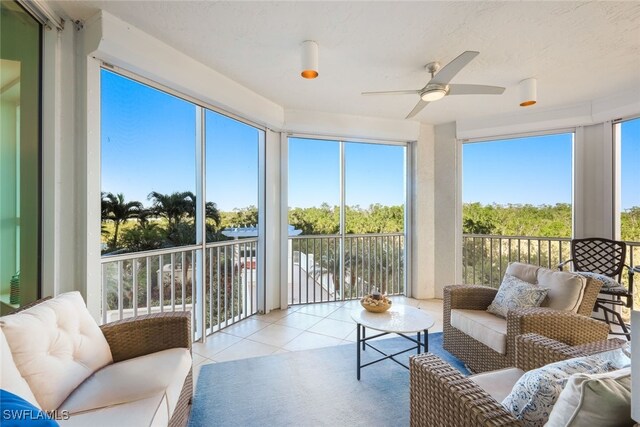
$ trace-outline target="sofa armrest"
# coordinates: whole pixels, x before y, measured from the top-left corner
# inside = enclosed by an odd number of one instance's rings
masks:
[[[623,346],[626,341],[619,339],[612,339],[584,344],[577,346],[571,346],[553,339],[536,334],[531,333],[522,335],[516,336],[516,367],[526,371],[538,368],[547,364],[556,362],[572,358],[591,355],[619,348]]]
[[[462,376],[460,372],[434,354],[428,353],[410,358],[410,427],[433,426],[521,426],[522,424],[506,411],[502,405],[494,399],[474,382]]]
[[[604,322],[571,312],[537,307],[535,308],[522,308],[509,311],[507,317],[507,342],[515,343],[515,336],[530,333],[535,333],[562,342],[571,346],[607,340],[609,329],[608,325]]]
[[[452,309],[463,309],[486,310],[497,294],[497,289],[485,286],[477,285],[449,285],[444,288],[444,299],[443,303],[445,311]]]
[[[171,348],[191,348],[191,314],[187,312],[166,312],[139,316],[106,324],[100,327],[110,347],[114,361],[117,362]]]

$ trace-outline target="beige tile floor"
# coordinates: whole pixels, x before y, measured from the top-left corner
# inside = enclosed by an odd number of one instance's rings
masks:
[[[293,306],[285,310],[275,310],[265,315],[255,315],[207,337],[206,343],[193,343],[193,356],[194,378],[197,381],[201,367],[207,364],[294,351],[351,343],[356,341],[356,326],[350,317],[350,311],[361,308],[359,301],[336,302]],[[435,324],[429,332],[442,332],[442,299],[420,300],[403,297],[392,297],[394,304],[404,304],[414,306],[426,311],[434,317]]]

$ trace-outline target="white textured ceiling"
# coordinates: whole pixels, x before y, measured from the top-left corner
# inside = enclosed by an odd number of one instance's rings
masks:
[[[418,100],[416,95],[362,97],[360,91],[418,89],[429,79],[422,66],[434,59],[445,64],[465,50],[477,50],[481,54],[453,79],[453,83],[473,83],[505,86],[507,90],[500,96],[449,96],[426,107],[415,119],[429,124],[510,113],[519,110],[517,83],[524,78],[538,78],[538,104],[529,109],[546,109],[586,102],[624,91],[640,91],[640,2],[327,2],[63,1],[54,6],[74,19],[87,19],[99,9],[104,9],[288,109],[307,110],[403,119]],[[300,43],[308,38],[319,43],[320,77],[312,82],[299,77]]]

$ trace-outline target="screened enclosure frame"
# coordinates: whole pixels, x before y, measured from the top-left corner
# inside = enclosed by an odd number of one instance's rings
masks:
[[[288,273],[287,256],[288,237],[287,228],[288,224],[289,196],[288,176],[289,172],[289,145],[290,139],[296,138],[312,140],[337,142],[339,146],[339,206],[340,210],[339,231],[337,235],[340,241],[339,256],[340,272],[340,290],[344,291],[344,272],[346,247],[345,243],[346,239],[350,235],[346,233],[346,216],[345,145],[349,143],[404,147],[404,192],[403,196],[404,206],[403,230],[404,246],[403,275],[404,295],[410,297],[412,293],[412,236],[411,227],[413,219],[413,206],[412,202],[413,182],[412,178],[413,152],[413,146],[417,141],[404,141],[381,139],[333,136],[313,133],[289,132],[283,132],[281,139],[281,224],[282,230],[281,241],[281,301],[282,306],[289,305],[289,290],[286,278]]]

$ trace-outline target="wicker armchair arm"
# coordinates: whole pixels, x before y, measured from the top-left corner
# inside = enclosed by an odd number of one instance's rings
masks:
[[[493,300],[497,292],[497,289],[479,285],[452,285],[444,287],[444,309],[465,309],[486,310]]]
[[[411,357],[410,364],[410,427],[435,426],[467,426],[471,427],[480,426],[521,426],[522,424],[506,411],[502,405],[495,400],[474,382],[462,376],[462,374],[437,356],[429,353]]]
[[[168,312],[140,316],[105,324],[100,327],[110,347],[114,362],[125,360],[171,348],[191,348],[191,314],[187,312]]]
[[[567,311],[556,310],[548,308],[537,307],[535,308],[525,308],[510,310],[507,316],[507,340],[513,342],[518,335],[530,333],[535,333],[562,342],[571,346],[607,340],[609,328],[606,323]]]
[[[571,346],[553,339],[536,334],[523,334],[516,337],[516,367],[526,371],[538,368],[547,364],[556,362],[576,357],[586,356],[616,349],[622,347],[626,341],[619,339],[612,339],[594,342],[577,346]]]

